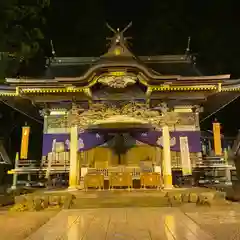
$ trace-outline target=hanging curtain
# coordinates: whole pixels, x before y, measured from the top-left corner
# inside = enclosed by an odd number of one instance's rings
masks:
[[[201,135],[200,131],[173,131],[171,132],[170,133],[170,147],[172,151],[180,152],[180,137],[188,137],[189,151],[194,153],[195,152],[201,152]],[[147,132],[139,132],[131,133],[131,136],[135,138],[136,140],[150,145],[159,147],[163,148],[163,144],[162,131],[149,131]]]
[[[106,134],[99,133],[95,132],[83,131],[85,132],[79,133],[78,140],[78,150],[81,151],[86,151],[96,147],[101,146],[111,139],[113,137]]]
[[[86,151],[104,144],[111,139],[110,138],[110,137],[103,134],[86,131],[85,131],[78,134],[78,150],[81,151]],[[43,139],[42,156],[47,156],[49,152],[56,151],[53,149],[55,145],[61,144],[62,146],[64,151],[69,151],[70,149],[70,143],[71,139],[70,138],[70,134],[65,133],[67,134],[45,134],[43,135]]]
[[[42,152],[42,156],[47,156],[48,154],[49,153],[53,151],[54,145],[56,145],[56,143],[62,143],[63,146],[65,151],[68,151],[70,140],[70,134],[43,134],[43,139]]]

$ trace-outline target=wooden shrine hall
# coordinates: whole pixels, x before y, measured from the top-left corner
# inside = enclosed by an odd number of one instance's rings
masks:
[[[230,80],[230,75],[222,75],[204,76],[200,75],[195,66],[193,57],[188,53],[182,55],[136,56],[129,50],[127,39],[123,35],[126,29],[122,31],[111,29],[114,33],[109,49],[101,57],[91,58],[52,57],[43,77],[33,78],[28,77],[6,78],[5,84],[0,87],[0,94],[3,99],[12,99],[16,102],[31,106],[32,103],[39,108],[44,123],[43,132],[42,158],[40,166],[34,166],[19,170],[13,170],[15,174],[19,171],[30,173],[43,171],[48,175],[67,172],[69,176],[69,188],[75,188],[85,183],[85,187],[104,187],[104,181],[109,182],[109,188],[124,187],[133,188],[133,181],[140,181],[141,187],[154,186],[160,188],[172,188],[172,177],[175,171],[181,171],[183,175],[189,176],[203,163],[199,117],[209,99],[214,96],[222,96],[226,93],[238,93],[240,89],[240,80]],[[214,123],[215,135],[215,154],[219,156],[223,155],[219,123]]]

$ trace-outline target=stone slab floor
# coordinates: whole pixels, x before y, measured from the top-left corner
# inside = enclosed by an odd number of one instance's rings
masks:
[[[109,239],[110,240],[116,239],[132,240],[130,239],[145,240],[150,239],[173,240],[177,239],[186,240],[209,240],[213,239],[222,240],[240,240],[240,208],[226,208],[222,207],[216,208],[199,208],[195,207],[191,208],[147,208],[127,208],[91,209],[63,210],[54,217],[46,224],[40,228],[26,240],[52,240],[56,239],[61,240],[78,240],[82,239],[97,240]]]

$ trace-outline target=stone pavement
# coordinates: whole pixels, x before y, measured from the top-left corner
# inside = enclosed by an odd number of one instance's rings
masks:
[[[178,208],[120,208],[68,210],[63,210],[46,224],[28,238],[26,240],[52,240],[56,239],[61,240],[86,240],[119,239],[129,240],[133,239],[142,240],[152,239],[171,240],[195,240],[199,239],[204,240],[210,240],[214,239],[221,240],[240,240],[240,212],[239,207],[235,209],[195,208],[188,211]]]

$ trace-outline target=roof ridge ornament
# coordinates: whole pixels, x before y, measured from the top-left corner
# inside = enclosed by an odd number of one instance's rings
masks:
[[[128,47],[127,39],[128,40],[133,38],[129,37],[124,37],[124,32],[125,32],[132,26],[132,22],[130,22],[126,27],[121,30],[118,27],[115,31],[114,27],[113,29],[107,22],[106,25],[114,34],[113,37],[109,37],[105,39],[110,40],[110,44],[108,46],[108,52],[102,56],[105,57],[111,57],[118,56],[136,58],[131,52]]]
[[[114,34],[114,36],[109,38],[108,36],[107,40],[109,40],[113,42],[110,44],[115,44],[117,43],[121,44],[125,44],[127,39],[133,39],[130,37],[124,37],[123,33],[124,34],[132,25],[132,22],[130,22],[123,30],[119,30],[121,29],[119,28],[118,27],[116,31],[114,28],[112,28],[107,22],[106,25]]]

